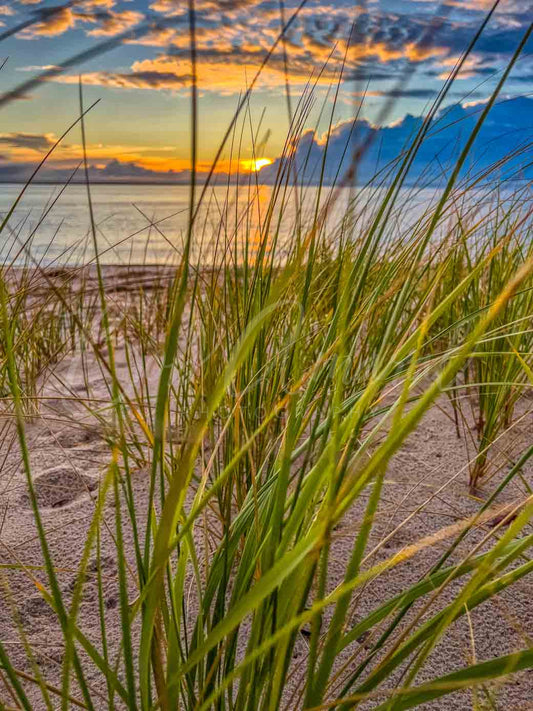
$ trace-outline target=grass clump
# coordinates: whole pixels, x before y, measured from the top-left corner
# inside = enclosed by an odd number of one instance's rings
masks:
[[[5,565],[34,588],[46,606],[62,651],[52,666],[43,664],[33,647],[4,570],[5,596],[12,601],[11,632],[21,641],[17,652],[0,642],[0,671],[6,708],[200,709],[373,708],[394,711],[420,706],[469,687],[492,698],[490,684],[533,664],[528,644],[484,662],[472,657],[461,669],[424,677],[432,653],[457,622],[509,590],[530,573],[532,493],[523,475],[533,450],[525,447],[491,489],[490,452],[504,430],[512,430],[516,411],[531,383],[530,327],[532,258],[528,218],[486,189],[487,209],[472,216],[467,195],[477,189],[477,177],[459,178],[477,132],[504,83],[503,77],[443,189],[406,230],[393,217],[406,193],[400,190],[426,125],[405,152],[376,200],[363,207],[355,191],[338,221],[334,217],[340,189],[321,185],[311,196],[311,210],[298,210],[287,241],[281,231],[296,189],[291,177],[295,130],[266,205],[250,177],[247,214],[261,213],[257,223],[236,218],[229,185],[218,229],[210,238],[212,265],[193,261],[193,244],[202,244],[206,234],[198,219],[200,202],[209,198],[209,188],[192,185],[187,236],[179,267],[117,273],[103,266],[91,209],[93,265],[68,272],[64,280],[37,264],[21,272],[6,262],[0,283],[0,380],[6,431],[14,432],[41,558],[30,565],[13,555]],[[425,417],[444,402],[449,397],[459,436],[468,439],[474,430],[480,440],[471,463],[470,486],[485,497],[472,511],[391,551],[383,528],[390,462],[419,432]],[[84,522],[83,543],[67,570],[57,556],[48,513],[39,503],[28,416],[95,429],[102,441],[97,488],[87,485],[90,514]],[[48,402],[46,391],[52,380],[75,405]],[[423,574],[412,580],[400,572],[430,552]],[[197,101],[193,91],[192,160],[195,165]],[[85,629],[87,597],[97,621],[96,630]],[[397,577],[402,589],[383,592],[380,583]],[[191,2],[191,56],[194,76],[194,8]],[[382,590],[368,606],[361,597],[372,589]],[[521,480],[518,497],[501,500]],[[106,570],[113,568],[114,589],[109,593]],[[339,551],[340,531],[348,543]],[[474,403],[474,419],[465,403]]]

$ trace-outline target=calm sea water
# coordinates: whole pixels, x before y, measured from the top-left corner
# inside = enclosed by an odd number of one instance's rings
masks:
[[[178,261],[187,231],[189,191],[188,186],[92,185],[92,202],[98,248],[103,264],[165,263]],[[0,264],[29,262],[45,264],[86,264],[94,258],[90,216],[86,188],[82,185],[61,186],[33,185],[26,192],[0,236]],[[242,254],[243,249],[254,250],[265,222],[272,189],[263,185],[257,190],[215,187],[207,192],[195,223],[192,258],[197,263],[209,264],[219,259],[223,250],[232,250],[235,255]],[[277,214],[273,216],[268,232],[272,235],[279,234],[276,251],[281,257],[299,229],[309,224],[315,211],[318,195],[316,188],[309,188],[304,192],[286,194],[283,220],[278,223]],[[341,227],[355,234],[368,219],[379,202],[379,195],[358,190],[354,209],[347,211],[355,195],[349,189],[342,189],[328,218],[328,232],[334,240]],[[398,233],[408,231],[437,195],[436,191],[418,190],[407,193],[389,222]],[[5,216],[21,191],[22,185],[0,185],[0,215]],[[327,189],[321,195],[322,205],[331,193]],[[351,214],[347,225],[346,213]]]

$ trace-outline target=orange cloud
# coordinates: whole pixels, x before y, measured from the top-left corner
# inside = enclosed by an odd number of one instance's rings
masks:
[[[105,166],[110,160],[125,164],[135,164],[146,169],[163,173],[169,171],[177,172],[191,169],[188,156],[180,157],[176,146],[132,145],[93,143],[87,145],[87,154],[90,165]],[[5,158],[11,163],[36,163],[57,141],[57,136],[53,134],[14,133],[0,133],[0,146]],[[60,143],[55,150],[49,167],[73,169],[83,158],[83,146],[79,143]],[[221,159],[217,167],[217,172],[227,172],[230,168],[230,160]],[[201,172],[209,171],[211,163],[207,159],[198,161],[197,169]],[[238,169],[237,162],[233,160],[232,169]]]
[[[113,36],[119,34],[136,25],[143,19],[144,15],[139,12],[127,10],[120,12],[109,11],[107,15],[100,21],[99,27],[88,32],[89,35],[97,37],[102,36]]]
[[[169,27],[164,27],[162,28],[157,28],[140,37],[130,40],[129,39],[124,42],[127,44],[131,44],[155,47],[165,47],[169,46],[175,37],[176,33],[176,29]]]
[[[87,8],[94,7],[104,7],[109,9],[115,5],[115,0],[85,0],[83,6]]]
[[[175,146],[129,145],[93,143],[86,146],[89,165],[102,168],[112,161],[126,166],[133,164],[147,170],[162,174],[172,171],[177,173],[190,170],[190,161],[188,155],[184,157],[177,155],[179,149]],[[0,133],[0,146],[5,158],[12,164],[35,164],[58,140],[54,134]],[[62,143],[57,146],[52,158],[47,164],[48,168],[74,169],[83,158],[83,146],[78,143]],[[223,157],[218,163],[216,169],[216,173],[254,172],[271,163],[271,159],[263,158],[255,160],[230,160]],[[211,167],[211,159],[200,159],[197,163],[197,171],[208,172]]]
[[[204,90],[216,91],[222,93],[233,93],[241,91],[243,86],[248,85],[260,66],[264,53],[259,51],[242,51],[236,54],[230,47],[226,50],[199,50],[197,70],[199,86]],[[155,58],[134,62],[131,73],[119,75],[118,82],[132,88],[171,88],[178,89],[190,85],[190,61],[187,54],[176,56],[163,55]],[[285,82],[285,68],[281,57],[273,57],[262,72],[257,84],[257,88],[277,88]],[[294,83],[305,84],[309,79],[311,68],[308,62],[300,62],[292,61],[290,68],[290,80]],[[325,71],[320,79],[320,83],[330,85],[333,73]],[[117,83],[117,77],[100,76],[100,81]]]
[[[22,37],[45,36],[55,36],[60,35],[70,29],[75,27],[77,17],[70,7],[64,7],[51,14],[45,19],[35,24],[21,34]]]
[[[42,19],[20,33],[21,38],[30,39],[41,36],[51,37],[61,35],[71,29],[75,28],[77,22],[96,24],[100,25],[87,33],[93,36],[113,36],[122,32],[133,26],[142,20],[144,16],[142,13],[131,10],[115,11],[111,10],[116,0],[84,0],[71,7],[67,6],[51,8],[49,12],[42,11]]]
[[[482,62],[481,58],[471,54],[466,60],[464,60],[462,68],[456,78],[458,80],[465,80],[476,76],[478,69]],[[444,80],[448,79],[450,73],[462,58],[458,56],[451,56],[443,59],[440,63],[445,69],[438,77],[439,79]]]
[[[418,63],[432,59],[444,60],[449,54],[451,48],[417,42],[425,22],[416,22],[414,27],[398,25],[389,17],[354,11],[359,25],[351,45],[347,49],[347,10],[330,2],[312,13],[310,7],[302,10],[299,28],[288,34],[289,80],[294,85],[304,86],[313,74],[321,86],[328,86],[337,80],[341,60],[347,52],[345,76],[366,72],[369,65],[389,63],[400,60]],[[238,94],[254,77],[268,51],[279,34],[279,10],[275,7],[257,8],[257,14],[245,9],[246,0],[237,0],[221,3],[214,0],[196,0],[196,7],[207,9],[197,27],[197,66],[199,85],[202,91],[213,91],[223,94]],[[125,40],[129,44],[170,47],[167,53],[134,62],[129,71],[94,71],[84,75],[85,84],[115,88],[153,90],[178,90],[190,86],[191,76],[188,31],[181,27],[155,27],[142,38]],[[93,23],[87,30],[87,34],[95,37],[116,35],[141,21],[143,14],[133,10],[92,13],[87,11],[78,17],[72,10],[63,10],[59,17],[53,16],[46,26],[39,24],[36,34],[58,35],[78,20]],[[278,89],[285,84],[285,67],[281,49],[271,56],[257,83],[257,88]],[[165,14],[184,13],[184,5],[173,0],[155,0],[149,7]],[[77,76],[57,75],[49,80],[68,84],[77,82]],[[96,4],[107,7],[114,0],[85,0],[84,9]],[[379,80],[387,79],[383,72]]]

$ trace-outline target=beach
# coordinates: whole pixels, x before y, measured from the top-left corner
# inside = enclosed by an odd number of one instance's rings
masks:
[[[122,638],[117,567],[116,501],[106,481],[119,435],[110,417],[112,388],[104,346],[98,355],[67,352],[48,365],[38,385],[38,398],[28,403],[25,430],[36,497],[58,583],[67,605],[72,601],[81,569],[83,582],[78,618],[79,630],[92,645],[101,646],[104,621],[109,660],[120,660]],[[491,459],[490,481],[476,497],[468,492],[468,473],[475,456],[473,422],[463,421],[459,438],[448,398],[441,396],[393,459],[387,471],[364,566],[365,570],[395,554],[417,549],[390,571],[372,577],[358,590],[347,630],[396,594],[425,578],[456,534],[465,527],[529,441],[531,426],[531,398],[521,399],[513,425],[498,441]],[[43,557],[12,415],[4,398],[2,421],[1,531],[4,603],[0,617],[1,636],[25,680],[42,673],[50,685],[60,686],[64,643],[61,626],[42,590],[47,586]],[[532,582],[527,577],[462,617],[445,631],[424,668],[421,680],[441,676],[474,660],[478,662],[513,651],[533,631]],[[175,273],[171,268],[103,268],[108,309],[115,324],[127,313],[133,319],[140,303],[149,294],[166,290]],[[533,472],[529,461],[518,479],[490,504],[447,563],[459,562],[468,554],[485,552],[506,531],[514,511],[528,495],[524,484]],[[132,356],[138,347],[132,336],[127,346],[117,326],[114,359],[117,379],[124,387],[123,397],[140,412],[153,411],[153,401],[161,371],[157,358],[146,359],[137,379],[132,379]],[[327,590],[332,592],[341,580],[368,497],[365,493],[333,530]],[[94,341],[100,336],[95,268],[82,271],[66,270],[36,274],[32,288],[36,296],[69,283],[73,292],[83,284],[84,299],[94,306]],[[209,562],[224,541],[215,504],[196,521],[193,532],[199,563],[198,575],[205,583]],[[139,521],[147,511],[150,489],[150,451],[135,450],[133,439],[127,472],[121,464],[120,478],[128,478]],[[532,686],[531,673],[525,672],[492,686],[502,708],[530,709]],[[291,679],[280,708],[297,708],[298,677],[304,673],[309,640],[305,626],[297,636],[290,663]],[[144,536],[142,528],[134,532],[125,515],[121,553],[125,558],[131,611],[139,592],[135,563],[135,536]],[[338,657],[335,665],[352,664],[368,650],[383,628],[379,624],[360,634]],[[108,708],[104,676],[88,661],[86,681],[94,693],[95,708]],[[97,542],[98,553],[85,547],[103,485],[106,489]],[[463,709],[470,705],[471,692],[463,692],[425,706],[429,709]],[[436,593],[433,611],[453,602],[457,582]],[[191,570],[186,585],[188,610],[199,608]],[[409,610],[402,627],[428,615],[420,601]],[[194,466],[199,482],[209,463],[209,451],[204,451]],[[25,684],[35,709],[41,708],[38,682]],[[198,486],[192,480],[184,509],[189,510]],[[73,704],[84,702],[76,685],[71,691]],[[132,621],[133,645],[138,644],[139,625]],[[192,635],[194,616],[183,621]],[[401,683],[396,673],[387,684]],[[180,433],[169,434],[179,446]],[[26,649],[32,649],[30,665]]]

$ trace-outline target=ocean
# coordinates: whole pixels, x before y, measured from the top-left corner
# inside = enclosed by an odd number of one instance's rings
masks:
[[[189,187],[168,185],[112,185],[96,184],[91,186],[92,205],[99,254],[103,264],[145,264],[178,263],[186,236],[189,216]],[[224,251],[230,250],[238,260],[244,249],[255,250],[261,234],[267,231],[271,240],[276,238],[276,253],[281,259],[298,233],[302,234],[313,220],[319,195],[316,186],[294,192],[293,187],[277,197],[277,206],[284,202],[283,220],[275,210],[265,231],[272,188],[267,186],[219,187],[208,189],[196,218],[191,254],[193,263],[208,265],[219,260]],[[0,264],[81,265],[95,259],[87,191],[84,185],[36,185],[28,188],[0,235]],[[383,190],[358,189],[355,193],[344,187],[335,194],[335,201],[329,211],[326,229],[330,239],[336,239],[343,232],[355,236],[371,218],[380,202]],[[409,233],[439,194],[438,190],[405,189],[389,219],[389,228],[399,236]],[[22,185],[0,184],[0,213],[4,219],[22,190]],[[320,195],[321,207],[332,196],[331,188],[324,188]],[[202,189],[197,187],[197,198]]]

